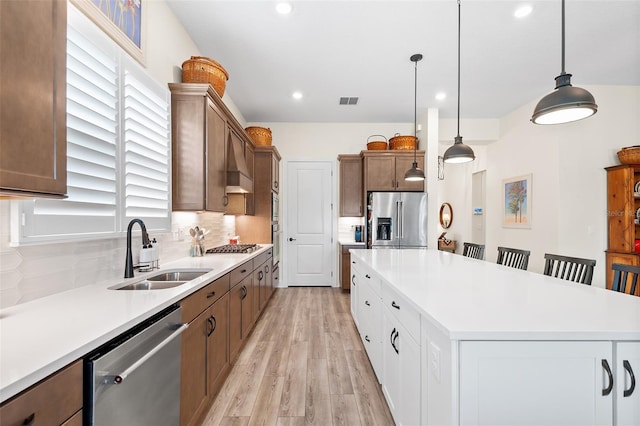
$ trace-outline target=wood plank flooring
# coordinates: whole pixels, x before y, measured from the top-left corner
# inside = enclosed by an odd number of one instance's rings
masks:
[[[278,288],[267,306],[205,419],[203,426],[258,425],[290,426],[309,425],[349,425],[394,425],[393,421],[350,314],[349,294],[337,288],[304,288]]]

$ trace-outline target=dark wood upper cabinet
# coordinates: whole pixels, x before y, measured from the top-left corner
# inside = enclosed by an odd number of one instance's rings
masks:
[[[216,101],[217,96],[209,84],[178,84],[170,83],[172,112],[171,116],[172,132],[172,211],[209,211],[224,212],[227,204],[225,188],[226,184],[226,148],[230,135],[227,127],[225,114]]]
[[[67,4],[66,0],[48,1],[0,1],[0,195],[7,196],[33,196],[64,197],[67,191],[66,130],[66,40]]]
[[[404,176],[407,170],[411,168],[414,157],[414,152],[410,150],[390,150],[388,151],[362,151],[362,155],[364,159],[364,181],[365,191],[412,191],[419,192],[424,191],[424,181],[411,182],[404,180]],[[416,158],[419,167],[424,171],[424,151],[416,151]]]
[[[364,215],[363,202],[363,161],[361,155],[357,154],[348,154],[344,155],[339,155],[338,159],[340,163],[340,181],[339,185],[340,191],[340,203],[339,212],[341,217],[361,217]]]

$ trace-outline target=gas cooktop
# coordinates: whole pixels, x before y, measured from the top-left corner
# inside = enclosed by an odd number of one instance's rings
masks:
[[[208,254],[231,253],[250,253],[260,248],[260,247],[255,244],[229,244],[225,245],[207,249],[206,252]]]

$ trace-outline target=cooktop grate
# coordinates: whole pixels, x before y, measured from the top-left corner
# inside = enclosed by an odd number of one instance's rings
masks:
[[[226,245],[220,246],[208,249],[206,251],[207,254],[230,253],[250,253],[260,248],[255,244],[228,244]]]

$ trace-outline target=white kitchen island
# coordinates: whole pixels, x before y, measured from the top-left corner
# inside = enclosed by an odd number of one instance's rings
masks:
[[[640,380],[640,298],[435,250],[382,250],[352,250],[352,314],[397,424],[412,425],[640,425],[640,384],[634,387],[634,377]]]

